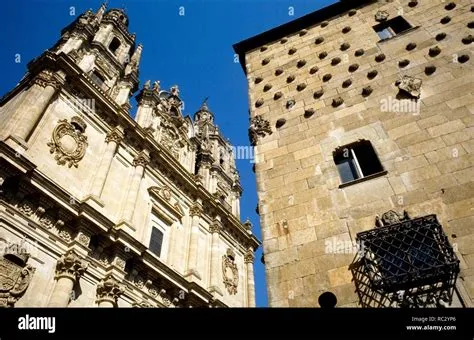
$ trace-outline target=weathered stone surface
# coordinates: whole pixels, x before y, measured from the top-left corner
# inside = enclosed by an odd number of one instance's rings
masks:
[[[401,3],[396,2],[375,2],[357,9],[356,15],[330,19],[324,27],[307,27],[307,34],[298,36],[298,41],[289,40],[282,49],[278,39],[265,43],[277,67],[294,73],[295,81],[288,85],[284,80],[277,85],[273,69],[267,74],[252,71],[262,67],[259,49],[247,53],[246,60],[251,60],[250,80],[259,75],[274,85],[273,91],[290,92],[295,104],[289,112],[284,102],[271,106],[266,102],[259,110],[267,109],[268,118],[273,122],[284,116],[291,134],[272,136],[280,147],[269,147],[262,152],[265,159],[276,170],[257,178],[259,187],[276,198],[268,203],[269,211],[280,220],[287,219],[290,231],[287,235],[267,223],[262,223],[262,232],[279,238],[278,246],[282,251],[297,246],[296,254],[291,251],[286,271],[291,278],[274,277],[268,280],[268,287],[276,287],[280,282],[293,280],[295,293],[300,291],[302,278],[305,292],[291,300],[283,296],[270,305],[306,306],[317,303],[318,294],[330,290],[338,296],[338,306],[357,306],[355,288],[344,269],[350,263],[352,254],[327,253],[334,239],[350,245],[358,233],[374,228],[375,215],[391,209],[406,210],[413,216],[437,214],[448,236],[460,247],[465,276],[472,280],[460,282],[470,294],[470,305],[474,299],[472,257],[472,226],[474,190],[472,186],[474,175],[474,95],[473,91],[474,73],[466,71],[473,59],[459,57],[468,54],[469,40],[466,26],[469,22],[470,7],[465,1],[448,10],[438,2],[410,2],[402,16],[422,28],[382,43],[370,26],[362,26],[358,22],[374,23],[376,11],[387,11],[389,19],[396,14]],[[370,141],[386,173],[386,175],[339,188],[341,181],[333,156],[333,150],[361,139]],[[262,94],[249,83],[252,103]],[[314,274],[306,265],[299,267],[297,262],[309,260],[314,262]],[[292,60],[288,59],[287,50],[293,47],[298,51]],[[297,62],[304,59],[307,63],[298,74]],[[296,86],[302,82],[308,85],[304,91],[298,92]],[[309,107],[316,112],[308,118],[304,115]],[[404,111],[402,104],[413,104],[412,110]],[[344,27],[353,28],[347,35],[341,31]],[[342,85],[350,76],[352,82],[349,86]],[[271,240],[271,248],[275,250],[275,241]],[[285,115],[294,111],[294,117]],[[252,107],[252,114],[259,113]],[[315,232],[307,230],[310,225]],[[337,97],[342,99],[338,106]],[[279,257],[275,262],[281,264]]]

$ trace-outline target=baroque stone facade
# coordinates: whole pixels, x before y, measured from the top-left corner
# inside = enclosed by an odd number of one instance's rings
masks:
[[[0,154],[0,306],[17,307],[43,306],[66,307],[255,307],[253,262],[248,260],[260,244],[246,223],[241,223],[239,205],[242,189],[230,146],[214,122],[214,115],[205,102],[193,117],[184,114],[179,88],[161,89],[159,81],[147,82],[140,89],[138,85],[139,64],[143,48],[128,31],[128,17],[122,9],[107,9],[104,4],[97,12],[88,11],[63,30],[57,44],[29,63],[27,73],[20,83],[0,100]],[[129,99],[138,90],[136,120],[131,118]]]
[[[442,301],[425,300],[425,305],[473,306],[474,298],[474,153],[474,76],[472,63],[473,7],[470,0],[453,1],[360,0],[342,1],[234,45],[248,80],[250,109],[250,139],[256,146],[256,174],[265,263],[270,306],[320,306],[318,299],[325,292],[332,292],[337,298],[337,306],[384,306],[383,298],[371,304],[363,300],[357,287],[357,278],[350,270],[357,251],[355,243],[361,232],[394,226],[399,230],[407,226],[437,228],[438,220],[447,237],[445,247],[454,250],[453,271],[457,276],[452,297]],[[397,302],[397,294],[390,293],[392,306],[415,302]],[[405,209],[410,218],[400,217]],[[391,251],[387,244],[384,251]]]

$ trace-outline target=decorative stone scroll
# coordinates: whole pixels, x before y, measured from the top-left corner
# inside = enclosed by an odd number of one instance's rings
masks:
[[[223,282],[227,290],[230,295],[235,295],[237,292],[239,275],[236,263],[235,262],[235,254],[233,250],[229,248],[226,253],[223,257],[222,262]]]
[[[14,244],[6,248],[0,262],[0,307],[14,307],[15,303],[21,298],[27,289],[31,281],[33,275],[36,269],[26,263],[29,257],[29,255],[21,245]]]
[[[87,125],[79,116],[72,117],[70,123],[65,119],[58,121],[58,124],[53,131],[51,141],[46,144],[50,147],[50,153],[55,155],[54,157],[58,165],[66,165],[70,168],[73,166],[77,168],[79,163],[84,156],[88,145],[87,137],[84,133]]]

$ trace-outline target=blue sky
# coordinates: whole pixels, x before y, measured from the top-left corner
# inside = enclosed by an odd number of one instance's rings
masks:
[[[147,79],[160,80],[162,89],[178,84],[181,96],[185,103],[185,114],[194,114],[205,97],[209,97],[208,106],[214,113],[217,124],[234,145],[249,145],[248,134],[248,100],[246,79],[240,64],[234,62],[233,44],[336,2],[332,0],[132,0],[109,0],[109,7],[124,7],[130,19],[129,31],[137,35],[137,42],[144,45],[140,69],[140,84],[144,83]],[[2,79],[0,86],[0,96],[6,93],[23,77],[28,62],[53,45],[60,38],[60,30],[74,20],[76,16],[90,8],[95,10],[101,5],[101,1],[81,0],[30,0],[26,1],[4,1],[0,14],[2,25],[0,64]],[[255,177],[250,160],[237,160],[244,191],[241,202],[241,220],[249,218],[254,226],[254,233],[260,238],[259,218],[255,211],[257,204]],[[257,306],[267,307],[267,297],[264,268],[260,261],[262,249],[258,250],[255,263],[256,298]],[[21,57],[21,63],[15,63],[15,57],[18,53]],[[184,7],[184,15],[180,16],[180,7]],[[294,15],[290,16],[289,7],[293,8]],[[71,16],[71,6],[75,11],[75,16]]]

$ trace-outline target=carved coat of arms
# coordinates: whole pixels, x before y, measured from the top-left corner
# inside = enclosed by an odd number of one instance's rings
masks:
[[[226,254],[223,257],[222,262],[223,278],[223,282],[227,290],[230,295],[235,295],[237,292],[239,276],[237,266],[235,262],[235,256],[234,252],[230,249],[228,249]]]
[[[27,253],[18,254],[7,251],[0,260],[0,307],[12,307],[25,292],[29,285],[35,270],[34,268],[26,264],[28,257]]]
[[[87,142],[87,137],[84,133],[86,126],[85,122],[80,117],[76,116],[71,118],[71,122],[69,122],[65,119],[58,121],[58,124],[53,131],[51,141],[47,144],[50,148],[50,153],[55,155],[55,159],[59,165],[67,165],[69,167],[77,167],[80,160],[84,157],[88,143]]]

